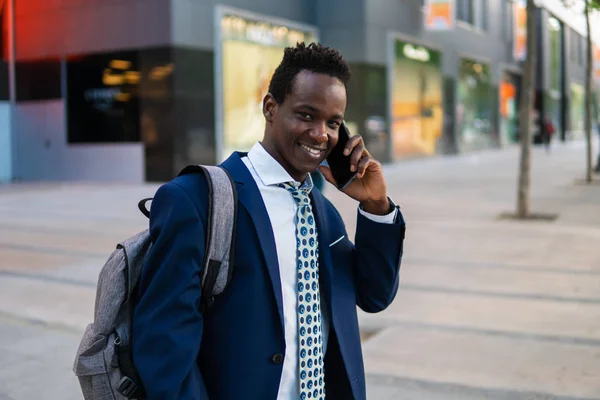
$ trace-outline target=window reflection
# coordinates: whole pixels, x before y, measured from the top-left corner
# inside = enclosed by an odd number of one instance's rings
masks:
[[[119,52],[84,56],[73,59],[67,59],[67,109],[68,143],[76,143],[136,142],[140,140],[139,129],[139,65],[137,52]]]
[[[494,146],[496,139],[494,136],[494,129],[492,121],[492,114],[493,114],[491,78],[489,65],[472,60],[466,59],[460,61],[458,89],[457,119],[459,136],[460,140],[459,145],[462,150],[470,150]]]
[[[158,118],[155,112],[148,112],[154,109],[153,102],[171,101],[172,93],[172,84],[171,79],[175,66],[167,60],[157,60],[153,62],[143,62],[141,51],[128,51],[71,57],[67,58],[67,97],[68,143],[90,143],[143,142],[151,146],[158,143],[156,128],[148,128],[157,125],[154,120]],[[149,129],[154,133],[146,134],[145,129]]]

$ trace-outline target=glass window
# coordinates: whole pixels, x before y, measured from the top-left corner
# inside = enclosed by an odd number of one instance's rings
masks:
[[[488,4],[488,0],[480,0],[480,20],[479,27],[487,32],[488,28],[488,14],[489,16],[488,8],[489,8]]]
[[[461,20],[470,24],[474,24],[474,0],[456,0],[456,14],[457,20]]]
[[[570,28],[569,33],[569,57],[572,62],[577,62],[578,60],[577,56],[578,42],[578,36],[576,32]]]
[[[443,103],[441,61],[441,52],[415,44],[400,41],[396,41],[394,48],[393,78],[391,83],[392,105],[392,152],[394,159],[418,155],[423,156],[436,154],[443,132]]]
[[[558,132],[562,131],[563,125],[562,109],[563,105],[563,94],[562,90],[563,68],[562,39],[562,23],[554,17],[549,17],[547,26],[550,42],[549,54],[548,58],[549,66],[549,71],[548,82],[549,86],[544,101],[544,117],[550,117]]]
[[[578,40],[577,41],[578,44],[577,49],[577,54],[578,62],[580,65],[584,65],[585,58],[584,54],[584,50],[586,46],[584,42],[585,38],[579,35],[577,35]]]
[[[0,100],[9,100],[9,65],[8,61],[9,59],[7,41],[9,36],[8,25],[5,20],[7,16],[6,14],[8,1],[0,1],[0,53],[2,57],[0,60]]]
[[[456,114],[457,130],[459,134],[459,146],[462,151],[485,148],[494,146],[497,138],[494,137],[493,116],[495,112],[493,104],[494,91],[492,89],[491,75],[489,65],[473,60],[461,59],[460,64],[457,99],[458,99]]]
[[[570,116],[569,121],[571,138],[578,139],[582,139],[584,136],[584,124],[585,118],[584,114],[585,106],[585,90],[583,85],[572,83],[571,86]]]
[[[313,32],[294,29],[274,23],[243,18],[235,15],[225,15],[221,21],[222,93],[222,115],[224,147],[219,157],[226,158],[233,151],[248,151],[264,134],[265,120],[262,110],[262,101],[267,93],[272,75],[281,61],[284,48],[303,41],[309,43],[318,40]]]
[[[561,46],[560,47],[561,34],[561,23],[555,17],[550,17],[548,21],[549,30],[550,36],[550,88],[553,90],[560,90],[560,76],[561,68],[560,52]]]
[[[519,134],[519,106],[520,100],[519,96],[521,92],[521,76],[504,71],[502,80],[500,83],[500,124],[501,140],[503,144],[518,143],[520,139]]]
[[[72,57],[67,60],[67,130],[69,143],[97,143],[136,142],[140,141],[140,120],[138,90],[140,79],[138,52],[120,52]]]
[[[27,101],[59,99],[62,97],[61,88],[61,63],[59,59],[53,60],[16,61],[16,96],[18,102]]]
[[[457,19],[475,26],[483,30],[488,30],[488,0],[456,0],[456,15]]]
[[[512,0],[505,0],[503,3],[503,33],[504,37],[508,42],[512,42],[514,38],[513,22],[514,20],[514,9],[513,11],[514,4]]]

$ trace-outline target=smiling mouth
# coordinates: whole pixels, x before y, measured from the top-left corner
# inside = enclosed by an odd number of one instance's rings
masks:
[[[325,149],[318,148],[310,146],[304,144],[300,144],[300,147],[312,156],[314,157],[318,157],[322,155],[325,150]]]

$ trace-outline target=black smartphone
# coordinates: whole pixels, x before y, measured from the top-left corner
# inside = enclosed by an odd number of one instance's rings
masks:
[[[339,128],[339,136],[337,144],[328,156],[326,160],[334,178],[336,183],[336,187],[340,190],[344,190],[357,176],[357,172],[352,172],[350,169],[350,155],[344,156],[343,152],[350,138],[350,133],[343,121]]]

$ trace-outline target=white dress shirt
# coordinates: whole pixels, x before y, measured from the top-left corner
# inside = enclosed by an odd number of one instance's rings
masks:
[[[285,189],[276,185],[283,183],[295,181],[286,171],[264,148],[261,143],[256,143],[246,157],[242,158],[256,182],[266,208],[271,224],[275,240],[278,261],[280,272],[286,347],[282,373],[277,400],[298,400],[299,396],[298,371],[297,306],[297,297],[296,228],[295,221],[297,206],[293,196]],[[325,300],[321,295],[322,310],[323,354],[326,354],[330,319],[323,304]],[[358,208],[362,214],[376,222],[383,223],[394,223],[397,212],[395,208],[389,215],[381,216],[367,213]]]

